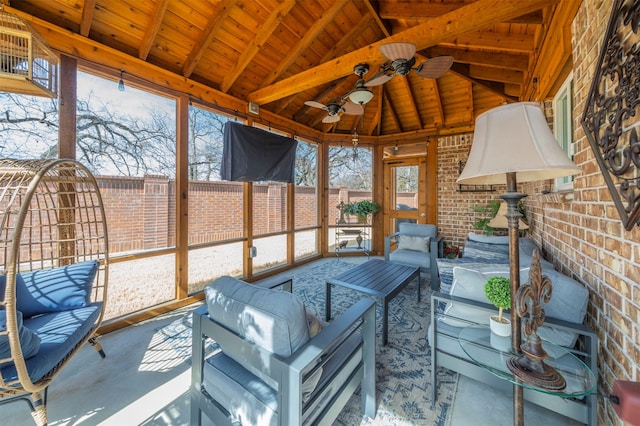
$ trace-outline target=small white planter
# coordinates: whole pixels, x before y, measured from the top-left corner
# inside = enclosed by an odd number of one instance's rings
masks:
[[[502,322],[498,322],[498,316],[490,316],[490,328],[492,332],[499,336],[507,337],[511,335],[511,321],[503,316]]]

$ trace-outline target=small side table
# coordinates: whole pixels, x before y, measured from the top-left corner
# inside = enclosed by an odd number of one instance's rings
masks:
[[[507,365],[507,360],[514,355],[511,351],[511,337],[500,337],[491,332],[488,325],[475,324],[464,328],[460,333],[458,338],[460,346],[464,351],[475,363],[501,379],[508,381],[515,385],[563,398],[582,398],[594,392],[597,386],[597,380],[590,368],[567,349],[547,341],[543,341],[543,348],[549,354],[549,358],[545,359],[545,363],[554,368],[562,375],[566,382],[566,387],[561,391],[553,391],[540,388],[532,384],[524,383],[511,373]]]

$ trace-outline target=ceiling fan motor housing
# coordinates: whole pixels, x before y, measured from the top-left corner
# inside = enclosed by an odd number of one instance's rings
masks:
[[[416,61],[415,56],[410,59],[397,59],[392,62],[392,66],[396,73],[401,76],[405,76],[410,72]]]

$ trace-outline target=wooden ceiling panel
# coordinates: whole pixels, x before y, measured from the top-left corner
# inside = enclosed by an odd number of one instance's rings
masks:
[[[419,134],[443,132],[467,131],[477,114],[505,101],[528,100],[541,96],[549,97],[572,62],[565,35],[577,9],[575,1],[541,0],[308,0],[303,1],[283,0],[14,0],[9,8],[34,18],[53,43],[53,48],[117,69],[123,68],[143,79],[156,82],[167,81],[166,76],[155,67],[163,68],[184,81],[205,85],[213,96],[229,99],[223,91],[234,97],[234,108],[252,99],[260,104],[261,110],[321,131],[344,134],[347,139],[356,125],[360,134],[406,138]],[[311,100],[326,103],[345,96],[353,89],[357,78],[353,73],[354,66],[365,61],[371,68],[364,79],[372,78],[386,59],[379,50],[380,45],[396,41],[413,42],[417,47],[417,64],[433,56],[454,56],[453,69],[436,81],[419,77],[412,72],[407,76],[397,76],[382,86],[372,87],[374,99],[366,105],[364,116],[344,116],[335,126],[321,123],[327,112],[305,106],[304,101]],[[90,53],[100,51],[101,44],[121,52],[115,61]],[[540,76],[534,89],[530,80],[534,74]],[[145,71],[163,75],[144,75]]]

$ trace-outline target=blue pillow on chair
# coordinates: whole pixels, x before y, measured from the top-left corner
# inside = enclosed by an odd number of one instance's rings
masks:
[[[94,260],[74,264],[62,267],[32,271],[16,275],[16,305],[18,310],[22,312],[25,318],[30,318],[36,315],[47,313],[64,311],[87,306],[90,302],[91,289],[100,263]],[[5,276],[1,276],[0,288],[4,286]]]
[[[22,313],[18,311],[17,314],[18,329],[20,345],[25,359],[34,355],[38,352],[41,342],[40,337],[27,328],[23,326],[23,322]],[[0,310],[0,359],[9,358],[11,357],[11,350],[8,336],[6,333],[6,310]],[[11,364],[9,361],[4,363],[0,363],[0,369]]]

